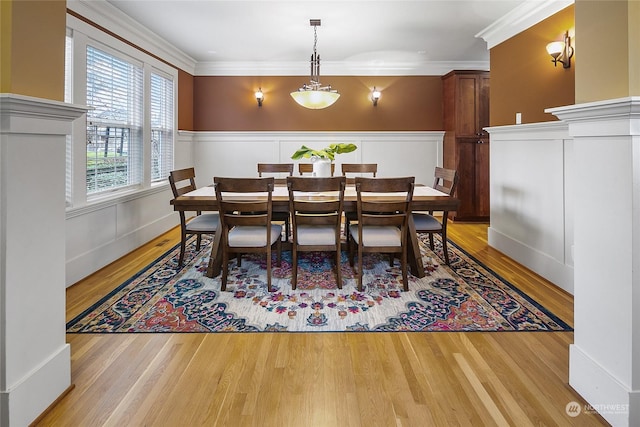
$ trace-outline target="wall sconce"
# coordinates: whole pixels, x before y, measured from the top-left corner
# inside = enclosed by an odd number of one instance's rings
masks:
[[[571,58],[574,54],[574,50],[570,44],[570,38],[567,30],[564,36],[564,42],[560,41],[557,41],[550,43],[546,46],[547,52],[553,57],[552,61],[556,67],[558,62],[563,63],[563,68],[570,68],[571,64]]]
[[[371,98],[373,103],[373,106],[377,106],[378,100],[380,99],[381,93],[378,89],[377,91],[375,85],[371,94]]]
[[[264,97],[264,93],[262,91],[260,87],[255,93],[255,97],[257,101],[259,107],[261,107],[263,102]]]

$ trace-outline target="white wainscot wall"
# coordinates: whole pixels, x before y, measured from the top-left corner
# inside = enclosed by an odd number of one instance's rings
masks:
[[[571,294],[574,292],[573,245],[573,205],[572,200],[573,140],[569,137],[567,125],[561,122],[542,123],[488,128],[491,138],[490,200],[491,216],[488,237],[489,244]]]
[[[415,176],[417,183],[432,184],[435,165],[442,166],[442,144],[444,131],[403,132],[284,132],[193,132],[196,181],[198,186],[211,185],[214,176],[257,176],[257,163],[299,163],[290,159],[291,155],[302,145],[320,149],[332,143],[353,143],[359,147],[355,152],[336,155],[336,175],[340,174],[341,163],[378,163],[378,177],[407,176]],[[299,162],[309,162],[307,158]]]
[[[179,215],[171,208],[170,201],[173,197],[167,181],[155,187],[139,192],[135,192],[116,198],[88,204],[82,207],[67,210],[66,219],[66,283],[67,287],[123,256],[179,224]],[[180,132],[176,141],[174,155],[174,169],[193,166],[193,150],[192,135]]]

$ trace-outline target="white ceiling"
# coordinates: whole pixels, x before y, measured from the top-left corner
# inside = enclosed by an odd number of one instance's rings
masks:
[[[199,64],[224,64],[228,67],[239,64],[246,68],[273,68],[288,69],[295,68],[303,74],[309,70],[308,61],[313,50],[314,32],[308,20],[317,18],[323,21],[317,32],[317,50],[322,60],[322,74],[331,74],[332,65],[340,63],[380,70],[380,75],[396,67],[418,67],[436,63],[457,64],[460,69],[465,62],[472,68],[489,62],[489,54],[486,42],[475,35],[528,0],[420,0],[284,1],[274,0],[234,1],[212,0],[106,0],[111,4],[183,52]]]

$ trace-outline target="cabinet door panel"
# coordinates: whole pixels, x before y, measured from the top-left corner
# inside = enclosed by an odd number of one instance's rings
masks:
[[[470,76],[462,76],[458,77],[456,97],[456,133],[458,137],[471,137],[476,136],[478,120],[477,105],[478,87],[477,89],[478,79],[472,75]]]
[[[458,139],[457,145],[458,147],[458,156],[457,169],[459,177],[456,193],[457,197],[460,201],[459,207],[454,217],[457,218],[463,218],[471,216],[475,216],[475,208],[474,204],[475,194],[475,175],[476,173],[475,162],[476,139]]]
[[[490,125],[490,119],[489,112],[490,110],[489,99],[490,78],[487,76],[480,76],[478,82],[479,87],[478,106],[478,131],[484,136],[488,136],[487,132],[482,130]]]
[[[479,217],[489,217],[490,213],[490,191],[489,178],[490,144],[488,138],[481,138],[482,143],[476,144],[475,157],[475,205],[476,211],[475,215]]]

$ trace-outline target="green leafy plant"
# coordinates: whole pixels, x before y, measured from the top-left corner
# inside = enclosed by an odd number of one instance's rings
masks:
[[[316,150],[303,145],[290,157],[294,160],[298,160],[302,158],[307,158],[316,157],[326,159],[334,160],[336,154],[340,154],[352,152],[356,150],[357,146],[351,143],[333,143],[321,150]]]

